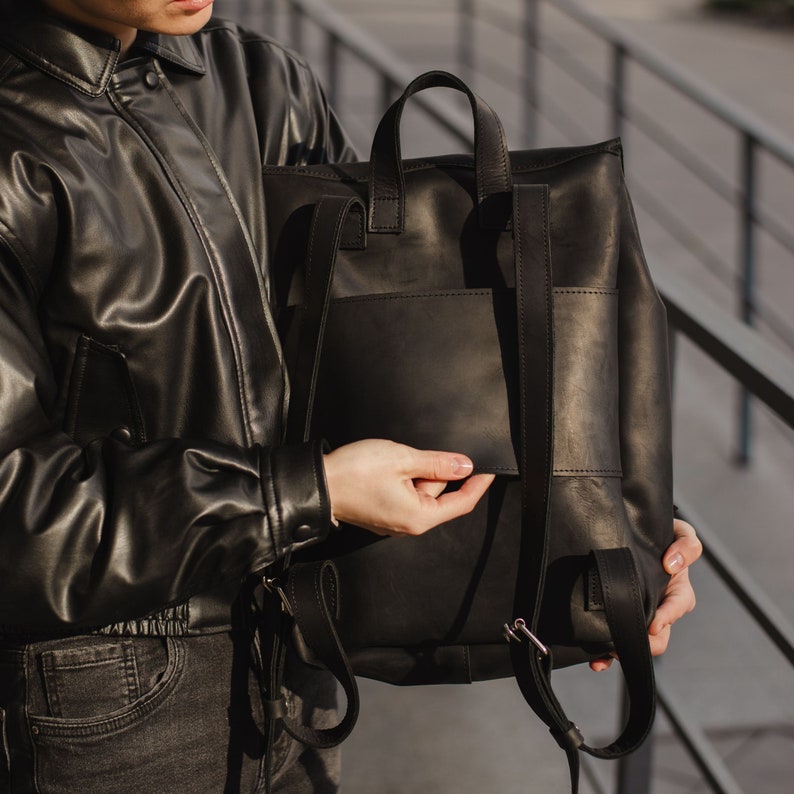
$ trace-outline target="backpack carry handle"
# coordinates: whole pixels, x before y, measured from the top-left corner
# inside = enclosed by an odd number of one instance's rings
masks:
[[[488,104],[472,92],[464,82],[452,74],[442,71],[430,71],[419,76],[409,84],[399,99],[386,111],[375,133],[371,150],[369,184],[369,231],[376,233],[400,233],[404,231],[405,185],[401,156],[400,123],[404,106],[408,99],[418,92],[428,88],[445,87],[461,91],[469,100],[474,120],[474,153],[478,207],[482,227],[504,229],[509,215],[509,203],[494,201],[497,197],[509,196],[512,190],[512,181],[509,155],[506,138],[500,119]],[[499,212],[495,204],[502,205]]]

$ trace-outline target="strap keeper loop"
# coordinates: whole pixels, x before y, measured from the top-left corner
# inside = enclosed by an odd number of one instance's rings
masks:
[[[262,700],[266,718],[272,720],[283,719],[286,715],[287,711],[285,698],[283,696],[275,700],[267,699]]]
[[[551,728],[550,733],[561,748],[566,751],[573,750],[578,750],[584,743],[584,738],[578,726],[570,722],[566,731],[562,731],[557,729]]]

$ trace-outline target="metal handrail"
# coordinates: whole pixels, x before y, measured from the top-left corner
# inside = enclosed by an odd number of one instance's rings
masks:
[[[302,17],[310,18],[314,24],[326,32],[329,44],[326,54],[326,66],[328,74],[326,86],[331,104],[339,94],[338,72],[335,67],[339,48],[343,49],[377,74],[381,82],[380,100],[380,111],[385,111],[391,103],[395,91],[400,91],[416,76],[416,72],[371,36],[355,25],[345,16],[329,7],[323,0],[285,0],[294,16],[291,24],[293,37],[297,25]],[[419,93],[411,100],[464,147],[471,148],[470,115],[446,103],[439,103],[437,99],[431,100]]]
[[[794,429],[794,363],[750,326],[727,312],[679,276],[663,270],[653,275],[665,304],[672,329],[697,345],[751,394],[777,414],[787,426]],[[751,161],[759,147],[777,156],[785,164],[794,168],[794,150],[786,140],[769,131],[758,119],[724,97],[720,97],[640,43],[635,41],[608,23],[589,14],[567,0],[545,0],[583,21],[595,32],[609,39],[622,59],[630,56],[738,130],[749,143]],[[329,43],[327,51],[331,97],[339,93],[338,53],[342,48],[376,73],[381,81],[381,110],[385,110],[395,89],[408,83],[416,74],[344,16],[327,7],[321,0],[284,0],[294,15],[291,24],[294,44],[300,41],[300,22],[306,16],[324,31]],[[794,628],[720,542],[715,532],[685,504],[682,514],[696,522],[705,548],[704,557],[786,659],[794,666]],[[659,685],[660,705],[713,791],[723,794],[735,794],[742,791],[697,723],[663,685]],[[429,102],[419,95],[415,103],[465,147],[469,147],[471,124],[469,115],[437,101]],[[619,776],[619,791],[639,792],[638,777],[630,771]],[[744,208],[743,221],[751,226],[761,217],[751,197]],[[528,14],[532,23],[522,31],[537,44],[536,14]],[[613,93],[617,117],[622,117],[626,105]],[[537,86],[525,86],[536,109],[537,105]],[[473,13],[473,0],[463,0],[466,13]],[[537,6],[538,0],[528,0],[528,6]],[[751,241],[752,233],[745,228],[745,235]],[[647,776],[647,762],[642,773]],[[752,178],[752,165],[747,171]]]
[[[592,94],[611,105],[613,135],[624,135],[624,121],[628,121],[708,188],[736,209],[739,218],[740,240],[737,250],[738,276],[727,271],[723,258],[716,254],[697,232],[648,191],[635,190],[638,204],[646,207],[658,223],[698,261],[722,282],[738,285],[737,308],[744,322],[753,325],[758,319],[787,347],[794,352],[794,328],[785,314],[775,310],[757,294],[756,283],[758,230],[762,230],[794,259],[794,237],[787,222],[767,211],[758,201],[757,176],[760,154],[768,154],[794,175],[794,145],[752,113],[608,21],[580,7],[574,0],[524,0],[525,31],[519,32],[514,18],[492,0],[458,0],[459,14],[468,24],[462,24],[467,42],[474,42],[474,21],[513,36],[523,35],[525,54],[521,78],[524,96],[524,124],[531,146],[540,108],[538,89],[533,83],[538,55],[542,55]],[[628,104],[625,76],[629,63],[637,65],[717,119],[740,136],[741,159],[738,189],[641,108]],[[545,4],[560,12],[611,46],[612,72],[608,83],[598,79],[578,58],[539,35],[539,7]],[[747,464],[750,458],[752,431],[748,394],[742,390],[737,423],[738,460]],[[543,116],[563,132],[572,130],[581,137],[580,125],[550,98],[543,98]],[[463,68],[473,71],[474,45],[459,48]],[[498,71],[502,80],[505,70],[489,62],[489,67]],[[477,13],[477,5],[487,9],[487,13]]]
[[[633,61],[724,123],[740,136],[742,154],[739,190],[728,194],[739,213],[741,238],[737,257],[740,271],[738,308],[743,321],[752,325],[757,317],[763,318],[769,328],[794,350],[794,329],[778,314],[761,305],[756,293],[757,247],[757,229],[761,228],[794,257],[794,240],[785,223],[766,212],[757,202],[757,177],[759,152],[766,152],[777,158],[780,163],[794,172],[794,147],[789,141],[768,128],[762,121],[713,88],[705,85],[690,74],[651,50],[641,42],[625,34],[612,24],[589,13],[570,0],[553,0],[553,6],[611,45],[613,56],[613,114],[615,134],[621,134],[624,117],[628,118],[680,162],[688,166],[690,173],[700,178],[703,183],[716,190],[714,180],[705,176],[706,167],[702,160],[693,169],[693,160],[659,139],[660,125],[652,123],[635,108],[629,109],[625,99],[624,78],[627,62]],[[738,459],[743,462],[749,461],[751,440],[751,419],[747,392],[742,390],[738,418]],[[668,213],[659,213],[658,203],[649,195],[647,203],[656,211],[656,218],[679,240],[681,224]],[[705,247],[702,242],[692,250],[696,256],[714,272],[715,258],[703,255]],[[528,6],[535,6],[541,0],[525,0]],[[725,192],[717,190],[718,194],[725,197]]]
[[[646,45],[642,41],[630,36],[609,21],[594,15],[570,0],[550,0],[554,6],[587,27],[602,39],[611,43],[632,59],[733,128],[754,139],[761,146],[794,169],[794,148],[789,140],[772,130],[757,116],[711,86],[698,79]]]

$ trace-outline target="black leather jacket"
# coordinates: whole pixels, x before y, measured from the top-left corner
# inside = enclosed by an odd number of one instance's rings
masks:
[[[41,16],[3,24],[0,69],[0,632],[17,635],[87,629],[150,634],[198,633],[228,628],[231,603],[243,579],[289,550],[324,535],[330,515],[319,446],[279,447],[286,392],[283,366],[268,299],[261,163],[311,163],[352,154],[312,75],[302,61],[272,41],[216,20],[192,38],[140,35],[129,60],[118,64],[118,43],[112,38]]]

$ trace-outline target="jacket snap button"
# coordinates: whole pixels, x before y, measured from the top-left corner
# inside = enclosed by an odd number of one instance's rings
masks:
[[[130,428],[126,426],[122,426],[113,431],[113,436],[120,441],[128,443],[132,441],[132,434]]]
[[[150,88],[156,88],[159,84],[159,79],[157,75],[154,71],[147,71],[144,75],[144,81],[146,85]]]
[[[314,537],[315,533],[312,527],[307,524],[302,524],[295,529],[293,538],[295,542],[300,542],[308,540]]]

